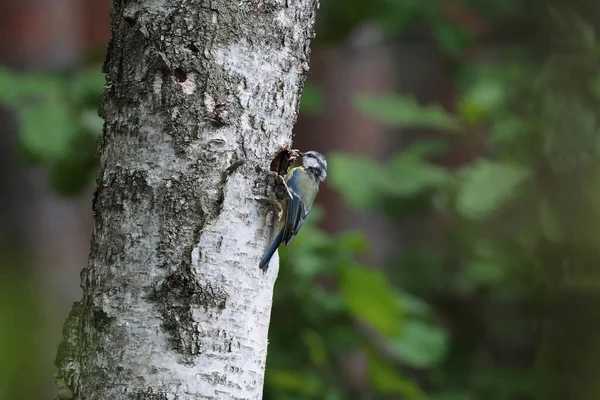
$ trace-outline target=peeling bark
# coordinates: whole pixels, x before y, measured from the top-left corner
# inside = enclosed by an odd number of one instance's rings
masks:
[[[106,84],[100,109],[106,127],[99,141],[100,169],[94,202],[95,224],[88,267],[81,273],[83,299],[75,304],[64,328],[64,338],[57,355],[59,399],[260,399],[262,395],[272,292],[278,269],[272,267],[265,276],[256,266],[270,240],[276,215],[270,200],[273,196],[269,164],[280,148],[289,145],[306,71],[317,2],[313,0],[151,0],[115,0],[112,9],[112,37],[105,66]]]

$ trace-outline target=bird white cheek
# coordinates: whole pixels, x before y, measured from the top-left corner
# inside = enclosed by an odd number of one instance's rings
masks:
[[[308,158],[304,160],[304,164],[303,162],[305,168],[319,168],[319,164],[318,161],[312,158]]]

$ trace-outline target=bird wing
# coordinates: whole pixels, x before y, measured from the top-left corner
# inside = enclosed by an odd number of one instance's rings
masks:
[[[291,238],[286,243],[287,246],[291,240],[295,237],[300,230],[307,217],[308,213],[304,211],[304,207],[301,207],[300,213],[295,229],[293,230]]]
[[[295,168],[288,180],[288,187],[292,196],[291,199],[287,200],[285,220],[285,224],[283,230],[282,242],[288,245],[298,232],[305,220],[307,213],[304,206],[301,194],[297,192],[297,188],[299,188],[301,177],[303,172],[300,166],[299,168]]]

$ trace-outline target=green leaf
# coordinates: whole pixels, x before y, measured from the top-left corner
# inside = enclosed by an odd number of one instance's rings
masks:
[[[100,68],[96,68],[84,71],[77,74],[69,80],[69,84],[68,86],[70,94],[74,102],[81,104],[82,103],[95,107],[97,107],[100,100],[100,96],[105,84],[105,77]]]
[[[284,390],[301,394],[308,396],[313,396],[318,393],[320,384],[319,380],[316,376],[307,374],[299,373],[294,371],[280,370],[272,370],[268,369],[265,377],[266,383],[274,387]]]
[[[397,294],[391,286],[385,281],[384,277],[380,272],[356,266],[349,266],[342,271],[340,283],[341,295],[351,314],[367,323],[384,335],[391,336],[398,334],[402,326],[403,318],[403,311]]]
[[[411,317],[415,317],[428,318],[432,316],[432,311],[429,305],[419,298],[408,293],[404,292],[399,292],[401,303],[406,314],[410,315]]]
[[[500,110],[501,106],[504,101],[505,95],[505,90],[501,81],[490,79],[482,79],[468,90],[466,94],[461,98],[459,106],[460,114],[465,121],[472,123],[478,123],[488,119]]]
[[[383,33],[387,36],[397,35],[415,21],[428,21],[439,14],[439,7],[432,2],[426,2],[418,0],[405,0],[401,1],[393,0],[382,0],[375,3],[379,5],[375,19],[378,25],[383,29]]]
[[[419,368],[428,368],[438,364],[445,357],[447,348],[447,334],[439,327],[429,323],[415,319],[407,319],[400,336],[391,341],[394,350],[403,361],[412,367]]]
[[[71,142],[78,133],[76,114],[73,108],[65,99],[65,79],[58,77],[32,74],[22,75],[0,68],[0,101],[15,108],[19,124],[19,144],[26,154],[34,160],[48,163],[52,163],[60,159],[69,153]],[[91,124],[91,118],[83,116],[89,124]]]
[[[345,155],[336,155],[330,156],[330,184],[339,191],[350,206],[357,209],[372,209],[380,205],[384,195],[402,198],[411,198],[424,192],[439,189],[452,182],[453,177],[446,169],[418,159],[419,155],[435,149],[422,147],[413,150],[411,146],[408,151],[397,156],[386,165],[381,166],[362,157]]]
[[[319,304],[323,311],[329,312],[340,313],[346,310],[343,301],[337,293],[331,293],[321,288],[315,287],[311,287],[311,294],[314,301]]]
[[[357,95],[355,102],[359,110],[379,121],[388,125],[396,127],[412,127],[431,128],[447,130],[458,130],[462,127],[457,118],[444,110],[439,105],[429,106],[420,106],[413,97],[394,95],[380,95],[376,96],[368,95]]]
[[[451,175],[447,170],[430,163],[425,162],[415,158],[402,154],[390,163],[387,175],[379,175],[385,178],[377,180],[381,189],[391,195],[400,197],[409,198],[428,190],[440,188],[451,181]]]
[[[58,159],[68,153],[70,143],[77,134],[77,130],[75,126],[71,110],[66,103],[56,101],[48,104],[35,107],[22,107],[18,114],[21,131],[19,137],[21,145],[26,152],[35,158],[44,161],[50,161]]]
[[[345,325],[334,325],[327,329],[328,334],[325,339],[329,340],[328,348],[334,348],[338,351],[349,353],[353,351],[357,348],[364,345],[364,339],[353,327]]]
[[[521,167],[489,161],[481,161],[461,171],[459,186],[456,202],[457,211],[464,217],[475,220],[481,220],[491,215],[510,200],[529,176],[529,172]]]
[[[346,231],[341,234],[336,240],[340,252],[346,254],[362,254],[368,251],[369,247],[369,243],[367,238],[364,233],[357,231]]]
[[[398,394],[409,400],[424,400],[426,397],[417,385],[413,381],[402,375],[400,371],[395,369],[384,363],[378,358],[372,355],[369,359],[368,368],[368,377],[371,384],[376,391],[381,394],[388,395]]]
[[[330,270],[331,264],[328,259],[323,257],[317,253],[313,252],[309,252],[304,254],[297,254],[294,265],[294,271],[300,276],[306,278],[311,278],[316,276],[323,272]]]
[[[498,285],[503,282],[506,276],[506,272],[502,265],[492,260],[478,259],[467,263],[467,265],[457,278],[458,278],[458,285],[461,291],[469,293],[483,286],[487,287]]]
[[[0,68],[0,102],[10,106],[20,105],[26,101],[35,103],[42,101],[51,101],[59,97],[62,92],[62,81],[55,77],[31,74],[25,75],[15,73],[5,68]]]
[[[528,126],[526,122],[517,116],[508,114],[510,115],[503,115],[495,119],[492,124],[492,129],[491,140],[493,145],[497,146],[515,143],[527,133]]]
[[[447,153],[450,147],[448,141],[440,139],[424,139],[416,142],[412,144],[402,152],[403,157],[409,157],[417,159],[421,159],[431,157],[436,157],[441,156]]]
[[[342,400],[344,399],[343,395],[339,392],[339,390],[334,387],[330,387],[328,392],[324,395],[323,400]]]
[[[374,183],[373,178],[384,175],[381,168],[373,162],[363,157],[337,154],[329,155],[329,183],[340,192],[348,204],[352,207],[360,209],[364,209],[378,201],[377,193],[374,189]]]
[[[433,26],[435,37],[439,46],[446,53],[455,56],[457,56],[467,48],[474,43],[474,36],[472,32],[458,24],[440,21]]]
[[[308,330],[303,333],[302,338],[305,343],[309,349],[309,353],[312,363],[317,367],[321,367],[325,365],[327,361],[327,354],[325,346],[323,339],[319,335],[319,334],[312,330]]]

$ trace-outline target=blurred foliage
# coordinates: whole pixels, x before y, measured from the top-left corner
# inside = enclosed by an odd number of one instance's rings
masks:
[[[32,74],[22,75],[12,72],[5,68],[0,68],[0,103],[13,109],[20,128],[19,139],[19,150],[28,161],[44,167],[48,172],[53,186],[59,193],[67,195],[78,194],[83,188],[88,188],[95,178],[95,167],[96,139],[102,128],[104,122],[96,115],[100,93],[104,83],[104,76],[96,69],[74,73],[51,75]]]
[[[329,183],[353,210],[385,216],[403,234],[389,262],[375,267],[364,261],[371,247],[361,232],[347,232],[331,237],[316,227],[321,213],[316,208],[295,241],[281,252],[282,261],[274,299],[264,399],[318,399],[391,398],[424,400],[591,399],[599,398],[600,314],[595,306],[600,298],[600,234],[600,142],[597,122],[600,103],[600,55],[595,26],[589,14],[517,1],[462,0],[456,1],[324,0],[315,46],[338,45],[367,23],[379,26],[387,41],[419,38],[426,45],[437,47],[447,60],[458,94],[455,109],[449,110],[433,104],[421,104],[408,93],[356,94],[356,109],[392,129],[421,128],[435,134],[420,137],[387,160],[378,162],[356,155],[330,154]],[[29,160],[47,167],[58,190],[72,194],[92,181],[95,138],[102,126],[95,111],[104,79],[95,71],[57,76],[22,76],[0,69],[0,102],[13,108],[20,123],[20,147]],[[309,82],[304,89],[301,112],[319,114],[325,103],[320,88]],[[445,157],[468,143],[481,143],[479,155],[450,168]],[[481,56],[487,45],[495,51],[496,56]],[[514,32],[530,34],[514,41]],[[485,27],[485,44],[477,24]],[[538,35],[548,40],[536,43]]]
[[[13,256],[7,257],[8,250],[3,255],[3,259],[0,265],[0,399],[36,399],[44,395],[45,389],[31,382],[44,382],[45,366],[39,364],[40,354],[44,352],[43,336],[40,332],[40,326],[43,321],[42,314],[42,307],[37,301],[38,288],[28,275],[22,273],[22,269],[26,268],[25,263],[21,260],[16,261]]]
[[[425,399],[424,393],[398,365],[414,368],[426,368],[435,365],[445,358],[447,347],[447,332],[437,319],[429,306],[421,300],[390,285],[379,271],[360,264],[355,260],[369,249],[363,235],[356,232],[349,232],[333,237],[327,235],[314,226],[320,215],[319,209],[314,209],[308,222],[303,228],[304,233],[295,239],[296,244],[281,252],[281,266],[272,314],[273,324],[271,328],[265,398],[285,399],[290,398],[343,399],[361,392],[360,379],[366,379],[376,391],[386,394],[400,393],[410,399]],[[368,372],[365,378],[354,376],[347,357],[365,350],[368,357]]]
[[[358,95],[356,99],[357,107],[366,113],[391,126],[416,127],[422,127],[437,128],[451,130],[457,130],[461,128],[460,124],[455,117],[445,111],[439,106],[420,106],[415,99],[404,96],[380,96],[375,98],[371,96]]]
[[[267,399],[350,398],[452,399],[596,399],[600,393],[597,377],[600,372],[600,320],[595,305],[599,296],[600,216],[598,115],[600,56],[594,25],[575,12],[549,7],[540,9],[540,19],[552,26],[559,44],[531,52],[529,40],[501,40],[494,46],[500,56],[483,57],[469,56],[480,45],[473,30],[447,18],[447,4],[435,2],[330,2],[325,3],[320,43],[334,44],[350,36],[363,23],[379,24],[388,38],[414,35],[414,26],[427,26],[438,48],[452,61],[458,95],[455,111],[430,104],[420,104],[409,94],[356,94],[357,109],[392,129],[424,128],[437,134],[422,136],[387,160],[378,163],[358,155],[329,154],[329,182],[350,207],[361,212],[384,215],[404,233],[395,254],[386,266],[367,266],[359,261],[369,251],[360,235],[352,234],[356,247],[348,246],[348,234],[329,238],[310,224],[290,247],[282,250],[282,265],[275,299],[268,368]],[[502,39],[505,30],[541,23],[525,13],[526,7],[516,2],[463,1],[454,5],[463,13],[476,13]],[[451,168],[444,164],[445,157],[468,142],[481,143],[480,155]],[[310,376],[310,391],[288,387],[275,377],[279,370],[295,375],[299,382]],[[318,339],[320,356],[315,362],[313,342],[304,341],[305,330]],[[414,231],[415,223],[425,228]]]

